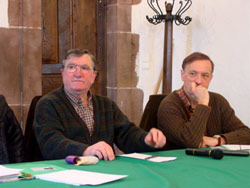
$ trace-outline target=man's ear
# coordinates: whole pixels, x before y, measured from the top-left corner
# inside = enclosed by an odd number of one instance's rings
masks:
[[[94,71],[95,77],[96,78],[98,76],[99,72],[98,71]]]
[[[93,84],[95,80],[98,75],[98,72],[96,71],[94,71],[93,80]]]
[[[183,74],[184,76],[184,70],[182,68],[180,72],[181,73],[181,77],[182,81],[184,81],[183,76],[184,78]]]

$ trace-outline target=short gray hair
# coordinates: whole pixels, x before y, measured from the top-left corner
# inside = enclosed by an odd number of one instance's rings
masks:
[[[63,58],[62,65],[64,69],[66,62],[69,58],[73,56],[74,57],[80,57],[86,54],[90,56],[92,61],[93,69],[94,70],[96,70],[96,65],[95,67],[96,60],[92,53],[85,49],[84,50],[76,49],[70,49],[70,51],[69,49],[65,55],[64,60]]]

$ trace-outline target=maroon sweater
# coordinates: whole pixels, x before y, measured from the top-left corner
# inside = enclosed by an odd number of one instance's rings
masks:
[[[209,107],[204,105],[197,105],[197,106],[191,118],[184,104],[176,92],[173,92],[163,99],[160,105],[158,112],[158,126],[163,132],[166,135],[168,144],[172,148],[198,147],[203,136],[210,136],[219,135],[223,136],[226,140],[227,144],[250,144],[250,129],[241,122],[236,116],[233,110],[227,100],[222,96],[216,93],[210,92],[209,93],[210,96]]]

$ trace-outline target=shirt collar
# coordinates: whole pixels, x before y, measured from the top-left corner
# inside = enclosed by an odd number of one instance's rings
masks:
[[[184,86],[183,86],[178,90],[176,90],[176,92],[179,96],[183,102],[190,115],[192,115],[193,111],[194,111],[189,100],[188,99],[188,98],[184,90]]]
[[[82,102],[81,98],[76,97],[70,93],[64,88],[65,93],[68,99],[74,104],[78,106],[78,105],[83,104],[83,100]],[[87,96],[88,94],[88,99],[87,106],[89,106],[91,104],[92,100],[92,94],[89,90],[88,92]]]

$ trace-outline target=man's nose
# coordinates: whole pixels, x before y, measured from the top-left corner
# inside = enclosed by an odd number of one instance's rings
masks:
[[[80,66],[76,66],[75,72],[73,72],[77,75],[82,75],[82,72]]]
[[[197,85],[200,85],[202,82],[202,75],[201,74],[197,74],[195,81]]]

